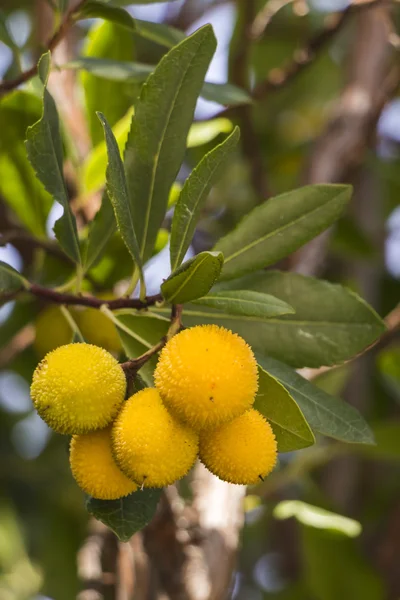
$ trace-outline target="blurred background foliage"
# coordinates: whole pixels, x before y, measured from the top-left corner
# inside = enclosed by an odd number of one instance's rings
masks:
[[[105,113],[122,147],[127,134],[126,115],[139,90],[140,81],[120,75],[113,67],[99,74],[78,69],[73,61],[81,57],[155,65],[166,50],[165,35],[174,40],[207,22],[213,23],[219,43],[207,80],[261,91],[253,104],[227,108],[200,98],[196,112],[197,130],[193,131],[181,180],[197,162],[237,122],[242,128],[242,146],[218,186],[211,192],[191,252],[210,248],[215,240],[263,199],[308,182],[316,154],[326,152],[325,142],[341,105],[356,68],[368,70],[369,64],[361,44],[375,42],[361,38],[363,8],[358,8],[331,37],[332,13],[348,14],[344,0],[260,0],[180,0],[169,3],[127,7],[134,17],[175,28],[170,30],[151,28],[151,36],[141,36],[112,23],[90,19],[77,23],[54,53],[55,69],[49,84],[62,118],[66,159],[65,170],[71,201],[82,231],[97,208],[104,178],[105,150],[95,110]],[[322,388],[345,399],[363,412],[375,431],[377,446],[364,448],[321,443],[309,449],[282,456],[279,469],[265,483],[247,492],[246,519],[232,597],[243,600],[355,600],[394,600],[400,597],[400,344],[398,335],[350,365],[320,375],[316,381]],[[68,472],[66,439],[52,434],[33,412],[29,397],[29,384],[34,367],[45,351],[42,343],[61,344],[70,333],[61,313],[52,315],[41,330],[37,315],[47,307],[31,298],[17,304],[7,302],[0,310],[0,473],[0,600],[44,599],[71,600],[79,588],[75,557],[86,535],[87,521],[82,496]],[[400,103],[395,85],[380,107],[353,164],[342,164],[337,177],[355,184],[354,201],[333,232],[313,272],[357,290],[384,317],[400,299]],[[0,258],[46,285],[60,285],[72,274],[72,266],[56,249],[52,227],[60,212],[35,178],[25,154],[25,129],[41,116],[37,85],[33,79],[23,89],[4,96],[0,103]],[[0,14],[0,74],[6,82],[35,62],[57,21],[53,0],[2,0]],[[130,261],[121,240],[113,237],[99,263],[91,269],[89,286],[96,293],[117,293],[130,274]],[[169,214],[157,243],[156,255],[146,267],[149,294],[157,292],[167,264]],[[399,8],[393,6],[387,40],[389,63],[397,60]],[[280,87],[279,81],[293,61],[300,66],[298,74]],[[119,353],[113,330],[102,339],[93,340]],[[310,55],[300,53],[324,32],[326,40]],[[302,271],[301,254],[278,266]],[[371,62],[370,81],[380,81]]]

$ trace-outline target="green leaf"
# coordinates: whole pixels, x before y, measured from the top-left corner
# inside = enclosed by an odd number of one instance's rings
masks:
[[[120,541],[127,542],[135,532],[139,531],[147,525],[152,520],[162,493],[162,489],[145,489],[139,490],[128,496],[117,500],[101,500],[89,497],[86,502],[86,508],[89,513],[108,527],[116,534]]]
[[[85,193],[89,193],[99,190],[105,183],[105,175],[107,164],[107,148],[104,138],[88,155],[83,165],[82,172],[83,185]],[[124,117],[117,122],[112,129],[116,139],[121,155],[123,154],[125,146],[132,120],[133,110],[129,110]]]
[[[385,330],[385,325],[373,309],[353,292],[341,286],[293,273],[272,271],[253,274],[236,281],[222,284],[218,289],[245,289],[270,294],[286,302],[293,307],[295,314],[274,318],[258,326],[250,327],[246,324],[235,323],[234,328],[255,350],[283,361],[295,367],[318,367],[324,365],[336,365],[355,356],[373,343]]]
[[[253,317],[259,321],[267,320],[274,316],[286,314],[294,312],[293,308],[281,300],[270,295],[247,290],[228,291],[212,292],[205,296],[193,301],[193,304],[197,304],[207,306],[222,311],[228,315],[236,315],[249,317]]]
[[[108,195],[113,206],[118,228],[123,239],[134,261],[139,268],[141,281],[143,278],[141,259],[135,229],[135,225],[129,198],[123,163],[119,151],[116,139],[108,123],[103,114],[97,113],[102,124],[104,131],[108,154],[108,164],[106,173],[107,187]]]
[[[125,167],[133,212],[137,229],[140,252],[143,262],[151,256],[158,231],[164,218],[167,206],[169,193],[183,160],[186,148],[186,140],[193,117],[195,106],[207,69],[216,47],[216,40],[211,26],[207,25],[179,44],[163,57],[156,69],[144,85],[135,110],[135,114],[125,150]]]
[[[252,103],[252,99],[246,91],[241,89],[236,86],[226,83],[227,84],[210,83],[205,83],[201,94],[204,99],[223,105],[235,106]]]
[[[220,133],[232,133],[233,125],[232,121],[226,118],[215,118],[207,121],[200,121],[193,123],[190,129],[187,141],[187,147],[190,148],[199,146],[208,143],[217,137]]]
[[[168,302],[176,304],[182,304],[203,296],[209,291],[218,278],[222,268],[223,262],[223,256],[221,253],[209,252],[202,252],[193,258],[187,261],[167,278],[161,286],[161,291],[163,296]]]
[[[304,187],[270,199],[254,209],[243,219],[235,229],[217,242],[215,249],[224,252],[225,260],[222,278],[230,279],[272,264],[288,255],[315,237],[331,225],[339,217],[351,197],[352,187],[347,185],[323,185],[318,184]]]
[[[145,21],[139,19],[135,19],[136,29],[135,33],[140,36],[153,42],[157,43],[162,46],[169,48],[173,47],[184,39],[185,39],[185,34],[181,31],[173,27],[164,24]]]
[[[68,196],[63,176],[63,153],[59,122],[56,106],[53,99],[47,90],[47,81],[50,69],[51,54],[48,52],[40,58],[38,65],[38,73],[43,86],[43,113],[41,119],[27,130],[26,150],[30,161],[39,179],[45,188],[64,209],[63,215],[56,223],[54,229],[57,239],[68,256],[77,263],[81,261],[79,242],[75,218],[70,208]]]
[[[132,314],[132,311],[118,311],[115,315],[116,319],[115,323],[126,355],[130,359],[138,357],[155,345],[167,334],[170,325],[169,320],[152,315],[148,313]],[[158,358],[154,355],[140,370],[140,374],[148,386],[154,386],[153,373],[157,363]]]
[[[350,538],[356,537],[361,535],[362,527],[360,522],[332,512],[317,506],[314,506],[298,500],[286,500],[279,503],[274,509],[273,513],[274,517],[283,520],[288,518],[295,517],[298,521],[304,525],[319,529],[338,533]]]
[[[19,222],[34,235],[43,238],[46,234],[46,223],[48,214],[53,202],[51,197],[38,180],[28,159],[24,142],[27,128],[40,119],[42,110],[41,101],[37,96],[22,90],[18,90],[4,97],[0,103],[0,192],[2,197],[18,218]]]
[[[26,283],[25,279],[12,267],[8,264],[0,260],[0,294],[5,294],[17,291],[25,287]]]
[[[99,0],[86,0],[86,1],[76,14],[76,19],[79,20],[90,18],[100,18],[114,23],[130,30],[131,31],[135,31],[135,21],[127,11],[117,6],[105,3]]]
[[[258,362],[266,371],[277,379],[288,391],[297,403],[308,423],[314,431],[341,441],[350,443],[373,444],[374,440],[372,432],[363,418],[355,408],[341,400],[329,395],[296,373],[292,368],[269,357],[263,357],[257,355]]]
[[[87,272],[97,261],[101,256],[109,240],[116,230],[116,223],[112,205],[106,192],[103,193],[101,206],[94,218],[89,227],[88,238],[85,250],[84,261],[85,272]]]
[[[132,86],[126,83],[125,78],[121,81],[112,81],[106,78],[100,73],[95,74],[82,72],[80,76],[83,85],[89,131],[94,146],[103,141],[103,134],[101,126],[96,116],[96,110],[106,115],[108,121],[112,127],[125,115],[132,105]],[[134,37],[130,31],[109,21],[105,21],[93,26],[90,30],[83,52],[83,59],[93,62],[105,60],[116,62],[133,60],[135,55],[135,46]]]
[[[181,264],[192,240],[201,210],[205,203],[212,187],[216,183],[237,145],[240,135],[240,129],[236,127],[232,134],[219,145],[205,155],[187,179],[184,185],[175,208],[171,229],[170,252],[172,272]]]
[[[79,57],[60,66],[60,68],[67,69],[81,69],[99,77],[111,80],[117,82],[127,82],[139,84],[146,80],[148,75],[154,72],[157,66],[125,60],[114,59],[104,54],[104,58],[88,57]],[[251,102],[251,100],[247,94],[241,90],[229,84],[217,84],[205,82],[199,92],[200,96],[206,99],[210,99],[213,92],[216,97],[219,94],[221,98],[221,103],[233,106]],[[182,37],[183,42],[189,38]],[[171,45],[166,43],[162,45]]]
[[[284,386],[274,377],[259,366],[258,368],[259,378],[259,386],[254,405],[254,408],[261,412],[271,424],[278,443],[278,452],[287,452],[311,446],[315,443],[315,438],[297,403]]]

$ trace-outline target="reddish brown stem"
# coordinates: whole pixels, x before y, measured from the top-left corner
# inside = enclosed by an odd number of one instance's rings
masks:
[[[55,303],[67,305],[75,305],[86,306],[95,308],[99,308],[105,304],[110,310],[115,310],[125,308],[143,309],[154,305],[163,299],[160,293],[152,296],[147,296],[144,301],[134,298],[120,298],[112,300],[108,300],[97,298],[93,296],[79,296],[71,294],[60,293],[55,290],[43,287],[37,284],[31,284],[29,288],[30,293],[36,296]]]
[[[64,37],[70,27],[74,24],[76,15],[81,8],[85,4],[86,0],[81,0],[78,4],[71,8],[66,14],[58,29],[49,40],[46,45],[47,51],[52,51]],[[37,74],[37,65],[34,65],[27,70],[23,72],[14,79],[4,81],[0,83],[0,97],[6,93],[16,88],[20,85],[28,81]]]

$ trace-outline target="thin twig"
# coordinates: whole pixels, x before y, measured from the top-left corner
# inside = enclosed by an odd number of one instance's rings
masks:
[[[257,100],[261,99],[269,93],[282,88],[299,76],[305,68],[311,65],[321,51],[342,29],[347,23],[355,12],[369,7],[375,4],[382,4],[382,0],[364,0],[351,3],[343,12],[330,15],[326,20],[326,26],[312,38],[301,48],[296,50],[291,58],[286,65],[281,68],[274,69],[268,74],[267,78],[256,86],[253,92],[253,98]]]
[[[69,29],[75,22],[76,15],[86,2],[86,0],[80,0],[76,6],[70,8],[67,12],[58,29],[49,40],[46,45],[46,51],[53,51],[64,37]],[[13,79],[0,82],[0,97],[6,93],[11,91],[32,78],[37,74],[37,65],[34,65]]]
[[[99,308],[104,305],[111,310],[115,310],[124,308],[143,309],[150,307],[163,300],[162,295],[158,294],[146,297],[143,301],[136,298],[119,298],[112,300],[101,299],[93,296],[81,296],[70,294],[62,293],[50,288],[46,288],[38,284],[31,284],[27,291],[35,296],[54,303],[74,306],[78,305]]]

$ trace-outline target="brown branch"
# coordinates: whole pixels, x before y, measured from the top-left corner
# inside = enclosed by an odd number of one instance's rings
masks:
[[[86,306],[95,308],[99,308],[104,305],[111,310],[115,310],[124,308],[143,309],[150,307],[163,300],[162,295],[158,294],[146,297],[144,301],[134,298],[120,298],[112,300],[101,299],[93,296],[80,296],[58,292],[53,289],[46,288],[38,284],[31,284],[27,291],[35,296],[54,303],[66,305],[75,305]]]
[[[27,243],[33,248],[39,248],[72,265],[72,260],[54,243],[50,240],[37,238],[22,230],[15,229],[0,234],[0,246],[4,246],[9,243],[13,244],[15,242],[22,241]]]
[[[233,111],[237,118],[241,129],[241,143],[244,155],[249,165],[252,186],[260,201],[265,199],[270,195],[262,152],[256,129],[253,120],[252,107],[248,105],[244,105],[238,107]],[[241,30],[237,35],[238,41],[235,49],[232,55],[231,76],[232,82],[242,89],[249,89],[249,67],[251,56],[251,48],[252,40],[250,36],[250,28],[253,21],[256,8],[254,0],[238,0],[238,8],[240,16],[237,21],[241,24]]]
[[[46,51],[53,51],[64,37],[69,29],[75,22],[76,15],[86,2],[86,0],[80,0],[77,4],[69,9],[65,15],[58,29],[48,41],[46,45]],[[32,67],[25,71],[15,78],[13,79],[0,82],[0,97],[16,88],[20,85],[28,81],[37,74],[37,65],[33,65]]]
[[[306,183],[337,182],[346,181],[362,163],[365,151],[373,139],[377,121],[383,108],[393,95],[399,84],[400,78],[400,70],[398,66],[390,67],[393,50],[387,40],[391,30],[390,19],[390,5],[379,0],[365,6],[366,10],[358,14],[356,34],[349,65],[348,81],[341,94],[331,119],[313,148],[304,178]],[[328,230],[300,250],[293,256],[294,270],[305,275],[318,275],[324,263],[327,245],[332,233]]]
[[[107,598],[115,598],[118,584],[117,578],[118,562],[118,541],[114,533],[105,526],[101,522],[91,519],[90,524],[90,532],[88,537],[79,552],[77,558],[79,579],[82,581],[82,591],[77,595],[77,600],[104,600]]]
[[[381,4],[382,0],[360,0],[351,4],[342,12],[337,14],[333,14],[327,17],[325,27],[319,32],[301,48],[296,50],[288,63],[281,68],[273,69],[264,81],[260,82],[255,88],[252,95],[254,99],[259,100],[271,92],[282,88],[298,77],[306,68],[312,64],[319,54],[343,28],[347,23],[355,12],[365,9],[373,5]]]

